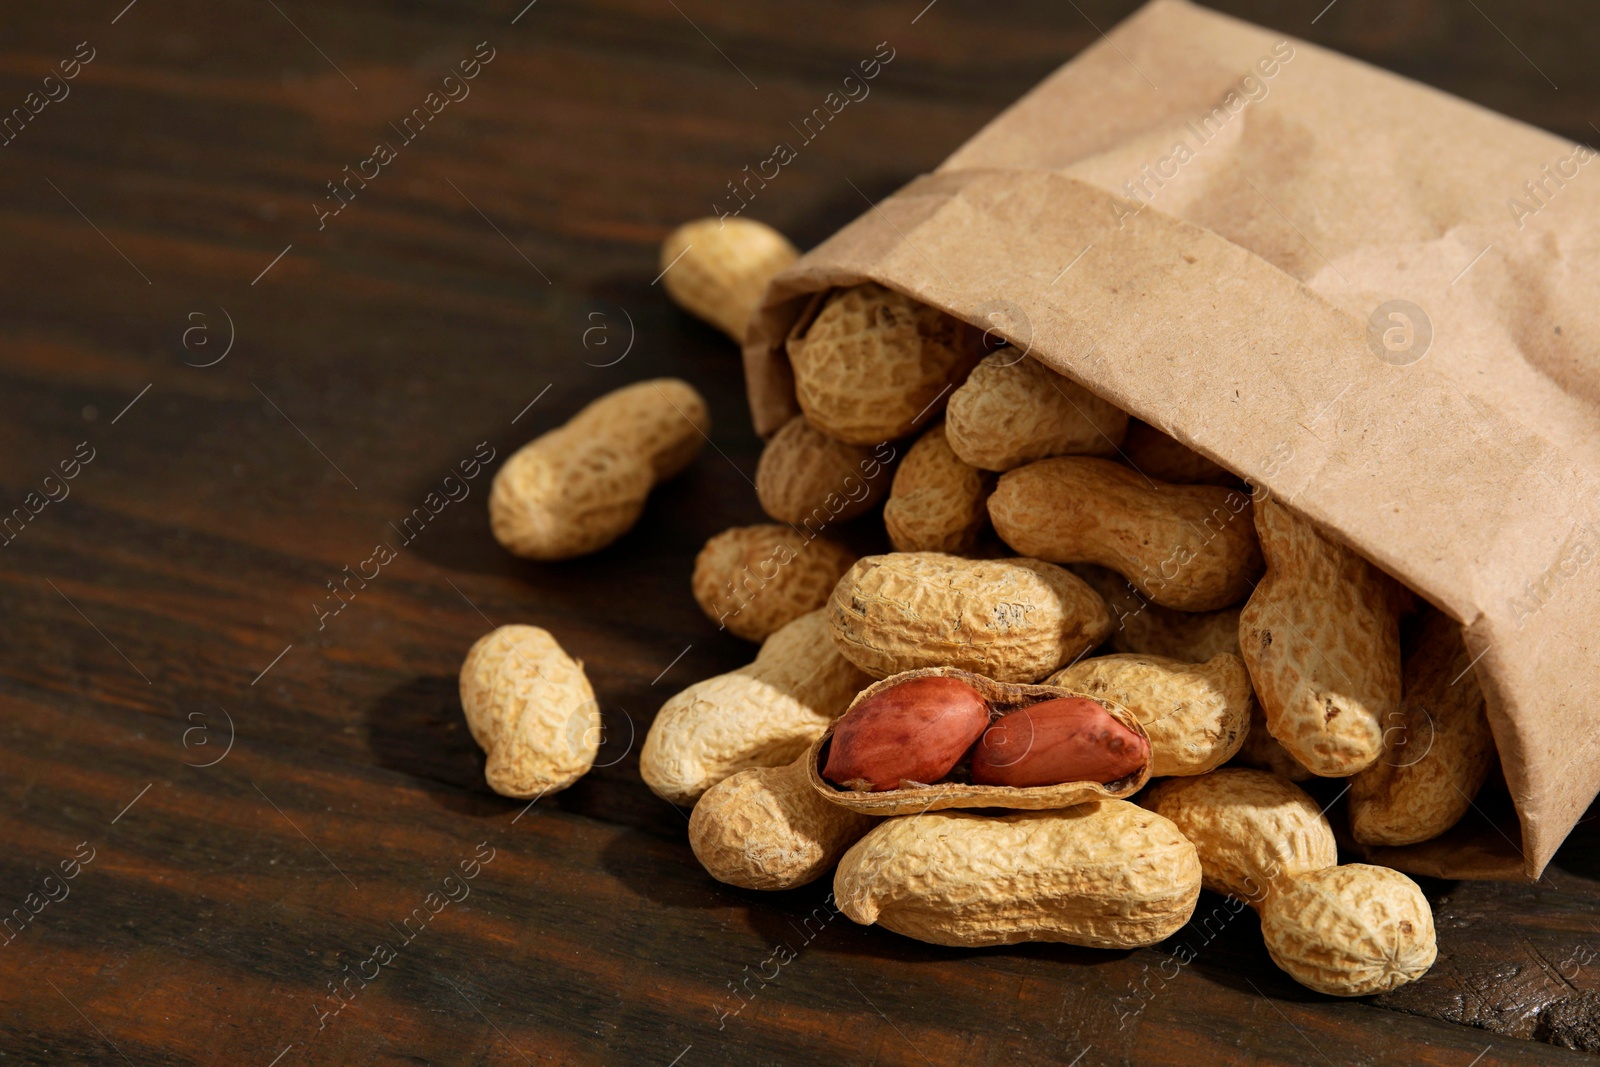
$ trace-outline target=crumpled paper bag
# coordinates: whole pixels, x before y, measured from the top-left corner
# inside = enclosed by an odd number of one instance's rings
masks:
[[[797,410],[783,340],[821,290],[873,280],[984,327],[1293,505],[1460,622],[1480,680],[1517,819],[1498,822],[1475,814],[1434,843],[1374,852],[1381,862],[1442,877],[1537,877],[1600,787],[1600,496],[1600,166],[1591,150],[1359,62],[1177,0],[1155,0],[1022,98],[929,174],[875,206],[774,280],[749,331],[744,360],[756,428],[770,434]]]

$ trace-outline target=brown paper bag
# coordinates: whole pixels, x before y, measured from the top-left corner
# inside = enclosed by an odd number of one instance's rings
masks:
[[[929,174],[874,207],[774,281],[744,351],[756,428],[769,434],[797,410],[783,340],[815,292],[871,279],[988,329],[1296,507],[1463,624],[1518,818],[1500,825],[1476,813],[1444,839],[1376,854],[1396,867],[1447,877],[1537,877],[1600,787],[1600,626],[1600,529],[1596,517],[1600,464],[1600,167],[1594,152],[1391,74],[1176,0],[1156,0],[1043,82]]]

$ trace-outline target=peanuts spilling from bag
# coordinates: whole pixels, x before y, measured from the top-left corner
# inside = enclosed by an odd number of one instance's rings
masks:
[[[1280,501],[1252,495],[1227,471],[1019,351],[908,297],[867,283],[829,293],[787,345],[801,413],[769,440],[755,481],[760,504],[777,525],[735,528],[713,537],[693,565],[692,595],[715,624],[762,645],[750,666],[694,684],[662,705],[641,750],[642,778],[664,800],[694,807],[688,830],[694,853],[714,878],[749,889],[785,889],[833,874],[835,898],[848,917],[939,945],[978,946],[1039,940],[1122,950],[1165,940],[1191,918],[1202,886],[1255,907],[1272,960],[1306,987],[1348,997],[1388,990],[1424,975],[1437,953],[1430,905],[1410,877],[1384,866],[1341,864],[1327,812],[1298,782],[1343,777],[1350,838],[1364,846],[1416,844],[1444,833],[1465,815],[1497,758],[1459,626]],[[554,559],[602,547],[633,524],[652,485],[682,469],[706,437],[705,405],[686,383],[659,380],[622,389],[530,444],[500,471],[490,503],[496,537],[517,554]],[[594,761],[594,706],[583,671],[541,630],[533,646],[514,628],[478,645],[463,670],[463,699],[474,734],[490,751],[490,786],[517,797],[568,785]],[[668,292],[688,310],[737,338],[770,278],[795,258],[789,242],[759,223],[691,222],[663,245]],[[821,531],[879,508],[893,552],[858,559]]]

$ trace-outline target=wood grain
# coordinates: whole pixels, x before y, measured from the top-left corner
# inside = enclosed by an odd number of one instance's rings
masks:
[[[1598,1048],[1595,829],[1585,822],[1539,885],[1427,884],[1440,927],[1440,961],[1426,980],[1375,1001],[1337,1002],[1302,990],[1270,965],[1252,915],[1210,921],[1216,898],[1168,946],[1126,954],[1037,945],[977,953],[934,948],[854,925],[830,911],[824,885],[767,896],[714,884],[692,860],[680,811],[654,798],[637,777],[637,742],[667,694],[752,656],[701,616],[687,588],[694,551],[717,530],[761,519],[751,482],[758,450],[727,341],[670,307],[655,278],[657,241],[676,223],[703,213],[883,40],[897,51],[865,100],[841,113],[749,208],[809,246],[939,160],[1012,100],[1134,8],[1131,2],[746,5],[632,0],[318,5],[76,0],[18,9],[0,46],[0,104],[15,106],[86,39],[96,56],[0,153],[0,516],[26,502],[84,441],[94,452],[60,499],[0,543],[0,841],[4,909],[21,908],[85,841],[94,858],[0,948],[0,1049],[15,1063],[606,1063],[1557,1064]],[[483,441],[501,457],[608,388],[660,373],[687,377],[709,397],[715,447],[653,496],[640,528],[595,557],[552,566],[511,559],[488,536],[485,473],[407,542],[395,528]],[[1600,112],[1595,23],[1578,2],[1342,0],[1311,22],[1320,4],[1238,0],[1224,9],[1374,62],[1577,139]],[[458,706],[455,672],[473,639],[510,620],[544,625],[587,664],[608,722],[600,767],[569,791],[527,807],[489,794]],[[478,44],[495,49],[465,99],[449,104],[320,230],[316,205]],[[314,605],[381,541],[399,556],[321,626]],[[336,1015],[328,985],[361,968],[381,942],[395,953]],[[494,850],[461,899],[431,913],[426,900],[482,848]],[[885,547],[865,520],[840,532],[859,552]],[[1199,951],[1183,969],[1169,955],[1181,939]]]

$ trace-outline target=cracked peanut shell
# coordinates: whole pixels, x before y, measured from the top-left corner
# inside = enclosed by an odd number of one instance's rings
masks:
[[[963,322],[897,292],[869,283],[833,292],[804,332],[790,339],[787,346],[800,408],[813,426],[842,442],[869,446],[905,436],[939,414],[951,388],[961,381],[982,356],[982,334]]]
[[[1193,847],[1168,820],[1124,801],[1110,800],[1054,811],[1021,812],[997,817],[949,810],[883,820],[844,855],[834,876],[834,898],[841,911],[858,924],[874,924],[932,944],[969,947],[1048,941],[1100,948],[1129,948],[1158,943],[1181,928],[1193,912],[1200,886],[1200,865]]]
[[[800,617],[777,631],[764,642],[753,663],[734,671],[697,682],[669,699],[660,707],[640,752],[640,774],[654,793],[675,804],[691,805],[710,787],[744,768],[787,765],[807,749],[871,679],[842,656],[829,637],[826,613],[819,610]]]
[[[921,667],[951,666],[1007,682],[1033,682],[1101,643],[1111,628],[1110,616],[1104,602],[1087,584],[1067,570],[1035,559],[970,560],[929,551],[871,556],[859,560],[836,585],[827,607],[831,634],[843,654],[869,674],[880,678]]]
[[[472,645],[460,671],[460,698],[472,738],[486,752],[485,780],[496,793],[517,798],[537,797],[567,788],[591,768],[599,746],[603,727],[600,710],[580,662],[569,657],[547,630],[526,624],[498,627]]]
[[[1142,595],[1158,604],[1187,611],[1210,611],[1243,601],[1262,572],[1262,557],[1252,522],[1250,498],[1237,490],[1201,485],[1177,485],[1155,482],[1120,464],[1099,458],[1075,456],[1040,460],[1004,473],[988,503],[991,519],[1001,538],[1020,554],[1059,563],[1094,563],[1121,573]]]
[[[1346,547],[1330,539],[1275,499],[1264,500],[1254,516],[1268,570],[1240,615],[1240,646],[1271,734],[1299,763],[1319,777],[1348,777],[1372,765],[1384,751],[1384,728],[1395,724],[1401,695],[1401,664],[1398,611],[1403,595],[1396,582]]]
[[[697,556],[691,580],[692,594],[709,619],[745,640],[762,641],[790,621],[824,606],[838,580],[855,561],[855,554],[823,536],[809,539],[785,525],[758,525],[732,528],[710,538]]]
[[[949,444],[961,461],[987,471],[1006,471],[1041,458],[1072,454],[1115,456],[1129,424],[1128,414],[1018,349],[1008,347],[985,357],[950,398],[946,417]]]
[[[1250,726],[1254,697],[1244,664],[1237,655],[1223,652],[1204,663],[1188,663],[1154,655],[1116,654],[1082,660],[1053,674],[1046,683],[1075,693],[1111,699],[1131,711],[1148,733],[1153,751],[1152,774],[1157,777],[1200,775],[1216,769],[1237,754]]]

